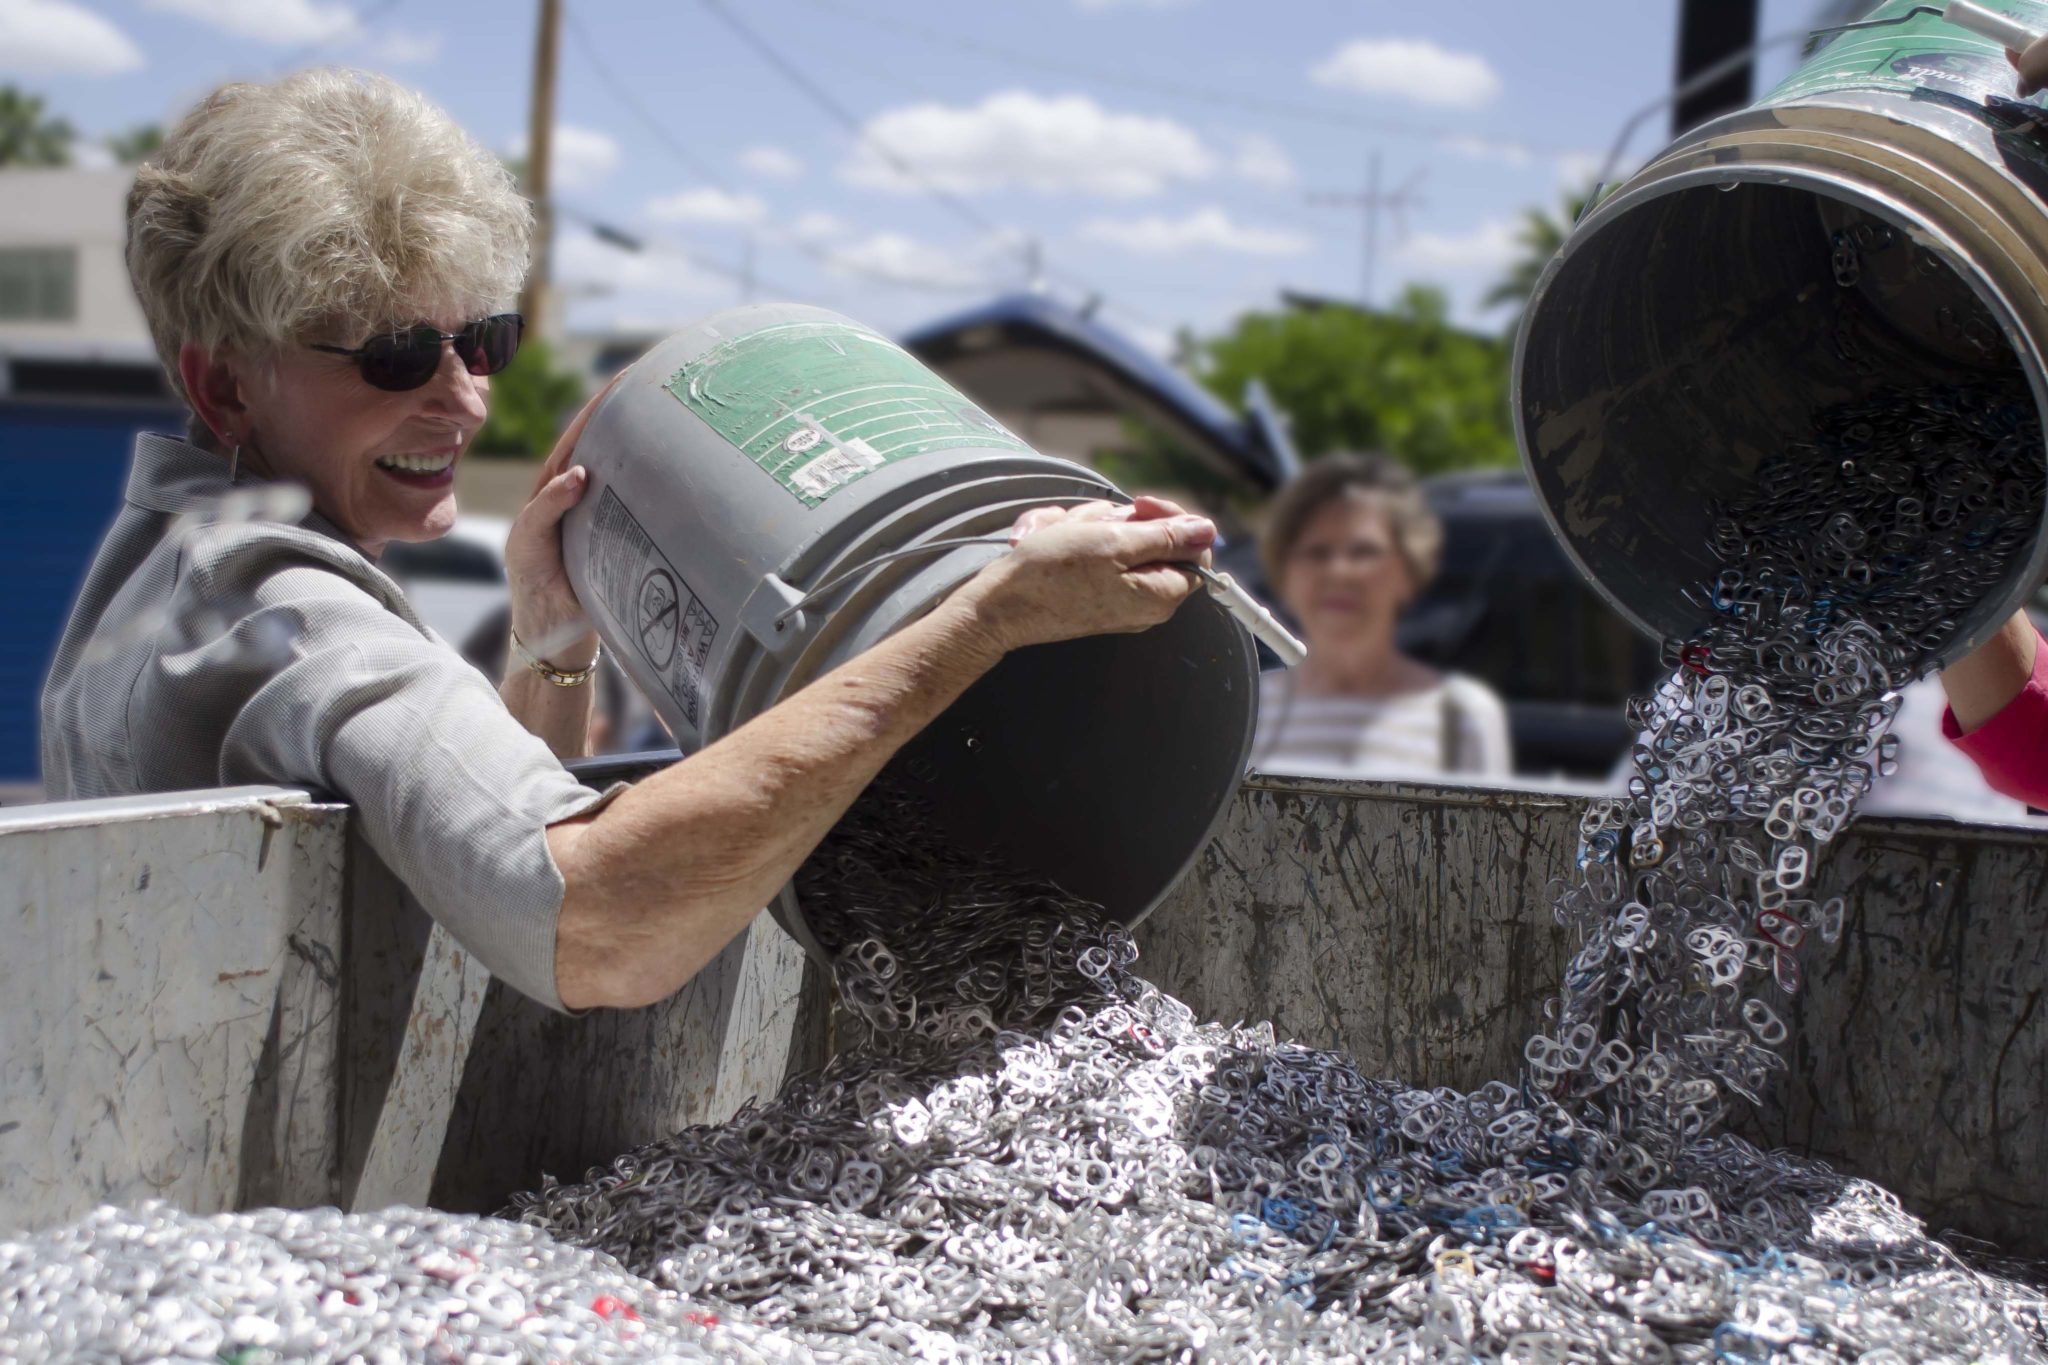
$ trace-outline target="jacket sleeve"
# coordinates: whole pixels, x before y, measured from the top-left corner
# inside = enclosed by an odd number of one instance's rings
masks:
[[[243,558],[211,566],[190,585],[216,606],[215,621],[158,658],[159,716],[204,706],[220,707],[220,782],[300,783],[349,801],[366,840],[432,916],[489,969],[527,996],[560,1010],[554,974],[555,935],[566,884],[546,842],[546,827],[600,805],[607,797],[584,787],[508,712],[489,682],[452,649],[402,618],[351,578],[317,562]]]

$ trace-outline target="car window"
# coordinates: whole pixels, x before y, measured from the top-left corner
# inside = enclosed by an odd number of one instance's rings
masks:
[[[393,543],[387,547],[380,566],[395,578],[408,581],[427,580],[492,584],[503,583],[505,578],[499,559],[483,546],[444,537],[438,540],[418,543]]]

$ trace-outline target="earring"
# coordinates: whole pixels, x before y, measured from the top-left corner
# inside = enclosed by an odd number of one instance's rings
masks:
[[[239,442],[232,447],[228,480],[231,486],[236,480],[242,446]]]

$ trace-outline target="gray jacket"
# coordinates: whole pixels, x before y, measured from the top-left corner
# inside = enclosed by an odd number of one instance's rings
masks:
[[[254,783],[306,786],[351,802],[367,841],[437,920],[494,973],[531,997],[559,1010],[554,974],[555,935],[565,883],[546,845],[545,828],[609,798],[584,787],[507,711],[491,683],[419,620],[397,585],[316,513],[289,524],[232,504],[263,499],[264,485],[231,487],[223,458],[167,436],[139,436],[123,507],[92,564],[59,647],[41,705],[43,780],[51,799],[77,799]]]

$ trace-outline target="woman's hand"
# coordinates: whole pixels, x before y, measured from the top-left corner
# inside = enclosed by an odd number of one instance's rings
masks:
[[[530,652],[558,668],[571,671],[587,666],[596,649],[595,630],[571,586],[562,555],[561,521],[580,500],[587,484],[587,471],[580,466],[570,467],[576,444],[594,410],[617,381],[616,377],[586,403],[563,433],[542,468],[535,490],[513,523],[506,547],[506,564],[511,593],[511,622],[514,633]]]
[[[2031,97],[2048,84],[2048,36],[2031,43],[2023,52],[2008,50],[2007,56],[2019,73],[2018,95],[2023,98]]]
[[[1142,497],[1128,506],[1099,501],[1072,508],[1039,508],[1023,513],[1011,531],[1013,551],[985,568],[961,594],[1002,650],[1106,633],[1135,633],[1163,622],[1196,589],[1197,579],[1177,564],[1206,563],[1217,533],[1213,523],[1163,499]]]

